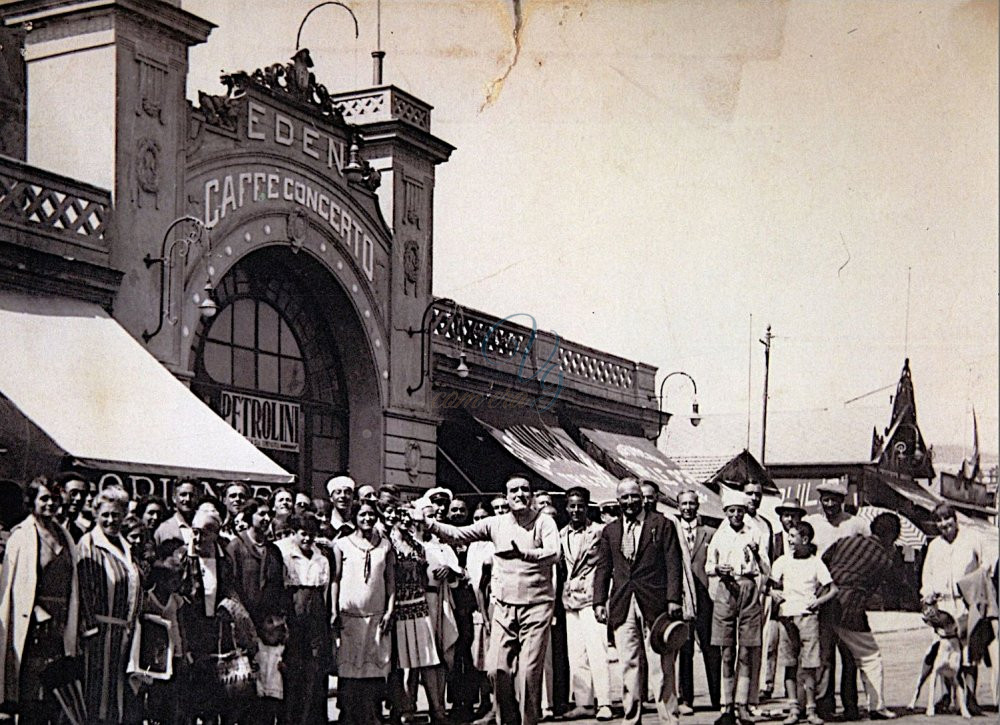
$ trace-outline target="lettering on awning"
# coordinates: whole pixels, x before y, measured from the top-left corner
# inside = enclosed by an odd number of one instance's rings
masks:
[[[296,452],[300,451],[300,430],[301,408],[298,404],[282,400],[270,399],[222,390],[219,414],[236,430],[259,448]]]

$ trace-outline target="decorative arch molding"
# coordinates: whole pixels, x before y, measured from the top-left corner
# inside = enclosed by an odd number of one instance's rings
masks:
[[[375,314],[365,315],[366,306],[362,288],[343,276],[331,271],[323,258],[304,249],[295,253],[287,243],[255,242],[251,241],[215,266],[213,278],[218,281],[220,301],[225,304],[245,297],[269,304],[293,327],[307,367],[307,396],[314,404],[326,403],[337,406],[342,395],[350,415],[347,420],[346,469],[338,471],[325,470],[320,478],[336,473],[349,472],[360,480],[380,481],[384,455],[382,443],[384,436],[383,408],[388,397],[388,359],[381,325]],[[196,380],[203,379],[204,369],[199,366],[199,353],[212,322],[199,318],[192,323],[192,333],[183,348],[187,368]],[[317,369],[328,363],[331,357],[338,359],[338,378],[344,387],[334,395],[324,392],[324,377],[316,375]],[[322,488],[321,480],[302,481],[306,489],[318,494]],[[320,476],[319,466],[314,462],[302,475]],[[195,270],[188,281],[202,279],[206,270]]]
[[[365,350],[378,377],[379,400],[384,404],[388,399],[389,359],[387,326],[377,300],[359,268],[340,245],[312,220],[308,219],[308,230],[300,246],[294,248],[287,234],[288,214],[262,210],[258,213],[234,218],[232,223],[222,224],[212,230],[213,252],[210,258],[191,265],[184,279],[182,334],[185,338],[192,338],[191,332],[198,329],[201,321],[198,305],[205,293],[203,286],[207,276],[216,282],[224,277],[235,264],[254,252],[269,247],[284,247],[291,256],[306,255],[331,276],[330,283],[338,286],[352,307],[359,326],[364,331]],[[181,347],[180,368],[188,374],[194,373],[194,358],[191,340],[185,339]]]

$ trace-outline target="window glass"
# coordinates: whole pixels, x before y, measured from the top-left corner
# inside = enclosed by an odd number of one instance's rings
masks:
[[[256,303],[249,299],[239,299],[232,304],[234,320],[233,335],[233,344],[251,348],[255,346],[255,315]]]
[[[287,323],[282,318],[281,323],[281,355],[290,357],[301,358],[301,354],[297,343]]]
[[[281,360],[281,393],[286,395],[295,396],[301,395],[304,391],[305,383],[304,369],[301,361],[283,358]]]
[[[250,389],[256,389],[255,368],[255,351],[238,348],[233,348],[233,378],[232,383],[237,386]]]
[[[279,317],[277,311],[272,307],[265,303],[259,303],[257,324],[258,332],[258,345],[260,350],[266,352],[275,353],[279,352],[278,344],[279,336]]]
[[[263,353],[258,353],[258,389],[265,392],[276,393],[280,392],[279,385],[279,357]]]
[[[223,342],[231,342],[232,306],[226,306],[216,317],[213,321],[208,334],[208,339]]]
[[[209,341],[205,343],[204,354],[204,361],[205,369],[209,376],[218,383],[227,384],[232,384],[231,348],[227,345],[223,345]]]

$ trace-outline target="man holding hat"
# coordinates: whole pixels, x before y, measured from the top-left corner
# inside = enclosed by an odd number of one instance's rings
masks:
[[[734,723],[737,716],[741,722],[752,722],[748,708],[751,695],[751,686],[756,687],[756,682],[750,682],[754,650],[761,648],[762,618],[761,590],[771,568],[766,556],[761,550],[759,531],[743,520],[751,502],[745,493],[722,486],[722,503],[727,519],[712,538],[707,551],[705,570],[710,582],[710,594],[713,600],[712,644],[722,648],[722,703],[725,710],[719,722]]]
[[[674,524],[659,513],[644,511],[640,485],[635,479],[625,478],[618,484],[617,494],[623,517],[607,524],[601,534],[594,578],[594,614],[598,622],[607,623],[613,630],[616,644],[623,666],[625,721],[628,725],[637,725],[641,719],[642,705],[650,680],[653,686],[660,724],[677,723],[677,700],[674,675],[676,649],[654,650],[650,637],[653,624],[666,612],[668,619],[679,620],[682,616],[682,565],[680,545]]]
[[[836,609],[836,603],[829,603],[820,612],[820,639],[831,646],[824,648],[825,661],[817,701],[817,711],[820,717],[828,720],[833,716],[836,685],[835,670],[836,650],[841,653],[841,698],[846,719],[858,720],[857,666],[847,645],[841,643],[834,630],[834,620],[838,619]],[[866,521],[842,510],[848,492],[846,484],[839,479],[827,479],[817,486],[822,512],[805,516],[803,520],[813,527],[815,534],[813,542],[820,557],[838,540],[856,535],[870,536],[870,528]]]
[[[355,530],[352,522],[352,509],[356,485],[353,479],[348,476],[342,475],[329,479],[326,484],[326,489],[332,504],[330,523],[334,531],[334,538],[340,538],[350,535]]]

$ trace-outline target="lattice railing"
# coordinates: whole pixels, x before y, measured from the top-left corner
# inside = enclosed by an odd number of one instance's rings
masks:
[[[488,337],[486,349],[489,358],[494,361],[510,361],[518,366],[531,339],[530,329],[507,322],[493,329],[500,319],[464,309],[457,316],[450,307],[432,309],[431,333],[439,339],[464,347],[469,357],[481,353],[483,342]],[[596,387],[634,394],[636,385],[635,363],[609,355],[602,355],[596,351],[556,337],[550,332],[538,331],[532,352],[535,362],[529,369],[534,369],[551,357],[552,348],[558,344],[556,355],[560,369],[568,379],[578,381],[586,387]]]
[[[565,373],[601,384],[625,390],[632,388],[634,380],[633,371],[633,366],[629,366],[607,359],[603,359],[571,347],[566,346],[559,349],[560,367]]]
[[[414,97],[392,86],[376,89],[338,94],[333,97],[333,102],[339,107],[345,118],[350,123],[361,124],[395,120],[401,120],[426,131],[430,131],[431,117],[431,107]]]
[[[110,218],[111,198],[108,192],[64,177],[49,173],[10,158],[0,157],[0,223],[16,226],[23,230],[102,252],[108,252],[107,227]]]

